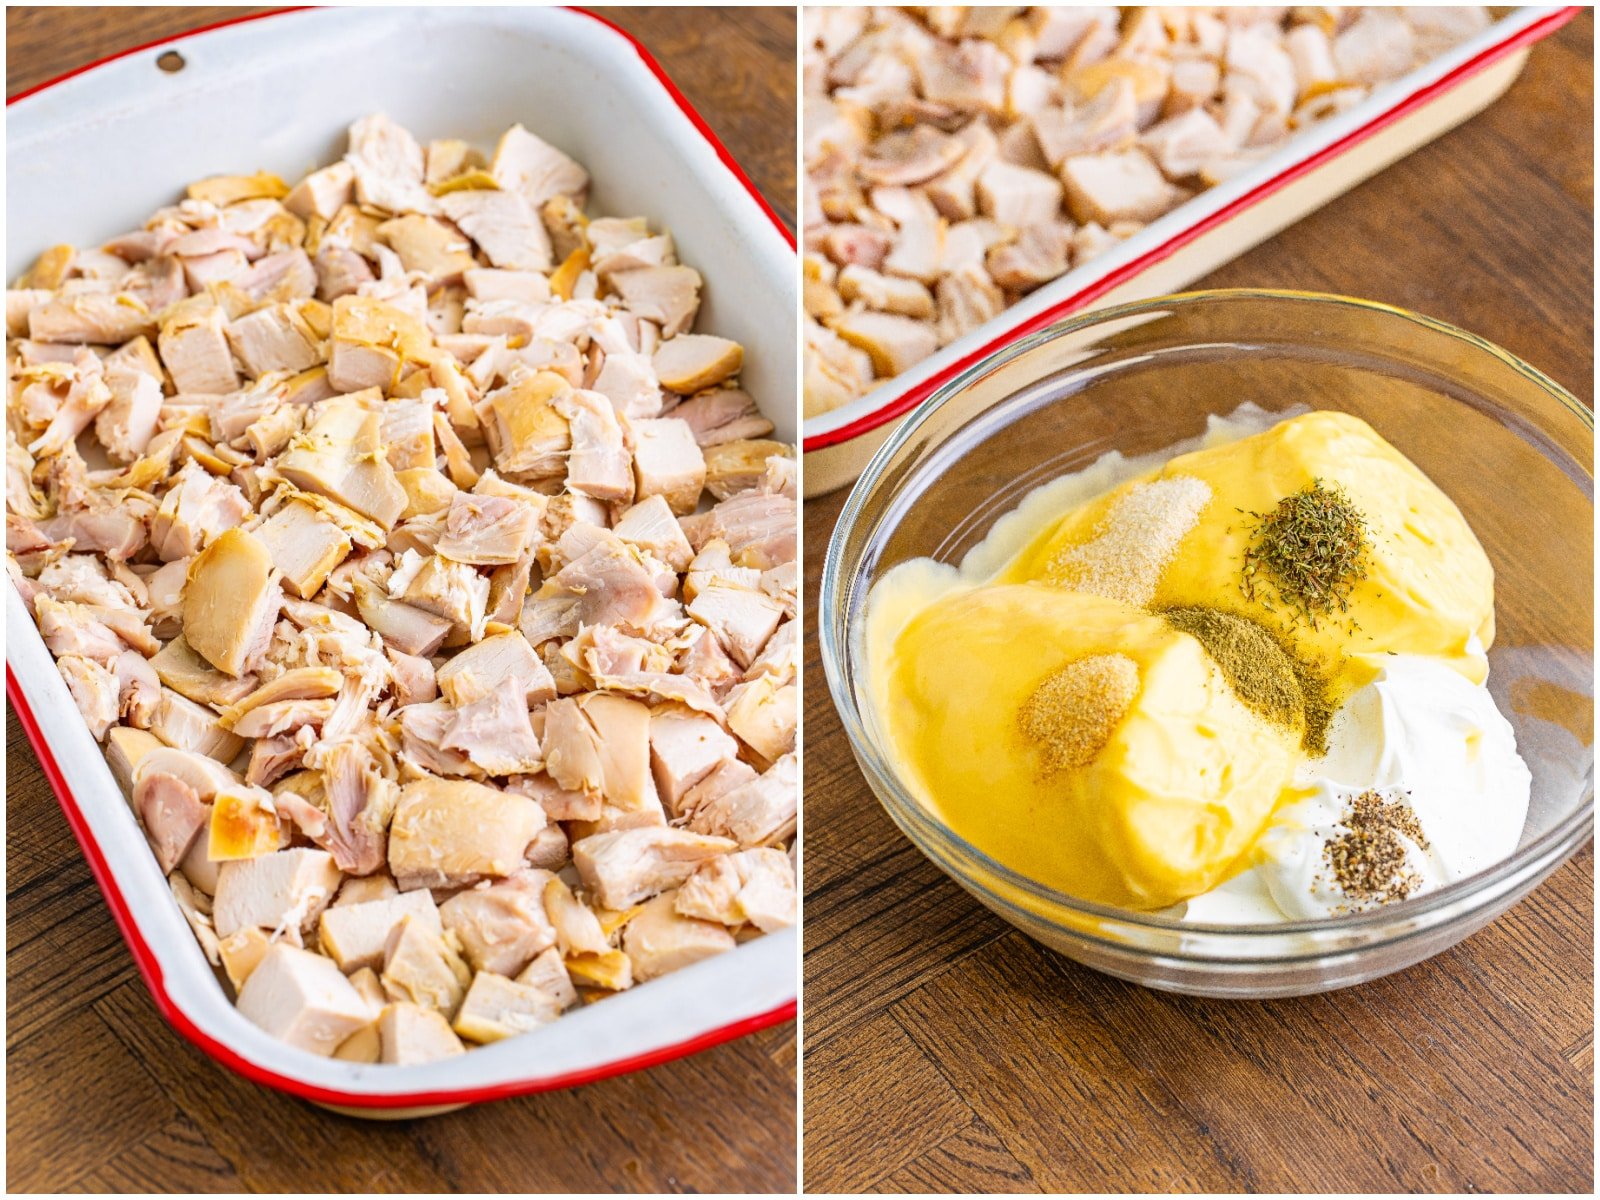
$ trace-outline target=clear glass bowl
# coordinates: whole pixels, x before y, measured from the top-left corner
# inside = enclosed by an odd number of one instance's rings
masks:
[[[1192,293],[1113,308],[1056,324],[989,357],[928,398],[878,452],[848,499],[827,550],[818,605],[822,654],[829,687],[863,774],[893,820],[927,857],[990,908],[1035,939],[1088,966],[1156,988],[1217,997],[1275,997],[1325,991],[1385,975],[1444,950],[1488,923],[1535,887],[1591,837],[1593,816],[1593,420],[1591,412],[1537,370],[1481,339],[1425,317],[1366,301],[1302,293],[1251,290]],[[865,607],[872,584],[890,567],[920,555],[955,563],[1032,488],[1115,449],[1131,456],[1159,450],[1202,433],[1208,415],[1230,413],[1246,399],[1274,412],[1299,405],[1348,411],[1365,419],[1452,496],[1483,543],[1496,571],[1497,638],[1490,652],[1490,686],[1535,776],[1528,821],[1517,853],[1494,868],[1422,897],[1365,914],[1263,926],[1205,925],[1086,903],[1012,872],[953,833],[914,797],[896,773],[863,684]]]

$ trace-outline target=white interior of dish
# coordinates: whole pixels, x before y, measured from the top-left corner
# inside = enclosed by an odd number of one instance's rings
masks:
[[[421,137],[462,136],[487,145],[518,120],[580,160],[593,175],[592,208],[614,215],[643,215],[671,229],[683,261],[701,271],[707,283],[699,327],[746,345],[745,384],[784,440],[795,439],[797,271],[789,244],[623,37],[587,16],[556,9],[367,8],[300,12],[213,31],[123,58],[11,106],[7,126],[7,276],[14,279],[44,247],[63,241],[84,245],[139,226],[151,211],[178,198],[186,182],[220,173],[270,169],[291,180],[343,153],[345,126],[367,112],[383,110]],[[14,588],[6,588],[9,663],[120,890],[156,957],[167,994],[200,1030],[268,1071],[356,1096],[474,1089],[591,1069],[662,1049],[777,1008],[797,996],[797,935],[791,930],[756,939],[726,954],[576,1011],[543,1029],[436,1064],[378,1068],[314,1057],[271,1039],[233,1009],[177,908],[129,809]],[[174,48],[187,64],[171,75],[156,67],[157,56]]]
[[[1490,48],[1505,43],[1557,10],[1553,7],[1517,7],[1480,34],[1406,76],[1378,88],[1361,103],[1293,138],[1280,150],[1229,181],[1206,190],[1081,267],[1070,270],[928,358],[841,407],[804,421],[804,436],[809,439],[837,431],[889,405],[956,362],[1075,295],[1090,288],[1210,218],[1298,164],[1304,163]]]

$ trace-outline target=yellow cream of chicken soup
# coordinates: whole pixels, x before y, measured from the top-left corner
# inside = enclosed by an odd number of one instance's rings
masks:
[[[1174,607],[1198,606],[1248,618],[1291,649],[1324,680],[1335,702],[1372,678],[1371,655],[1387,651],[1434,657],[1476,684],[1484,677],[1483,651],[1493,636],[1492,572],[1479,544],[1450,500],[1361,420],[1338,413],[1310,413],[1261,429],[1267,418],[1255,410],[1241,421],[1222,422],[1201,448],[1158,463],[1129,464],[1113,456],[1024,500],[958,568],[923,560],[902,564],[876,584],[868,612],[869,683],[893,758],[922,800],[959,835],[1013,870],[1083,899],[1135,909],[1160,909],[1212,890],[1250,863],[1252,848],[1279,807],[1298,798],[1294,770],[1307,761],[1303,720],[1272,721],[1245,704],[1201,642],[1158,614]],[[1346,611],[1311,619],[1240,583],[1258,514],[1318,482],[1338,487],[1366,519],[1367,548]]]

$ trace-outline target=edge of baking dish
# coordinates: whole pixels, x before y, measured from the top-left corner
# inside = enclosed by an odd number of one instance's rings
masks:
[[[568,1015],[547,1027],[442,1062],[403,1067],[356,1064],[310,1055],[277,1042],[240,1015],[227,998],[145,848],[141,832],[14,587],[7,586],[7,696],[159,1011],[180,1034],[210,1057],[255,1082],[331,1107],[359,1110],[434,1110],[592,1082],[663,1063],[795,1017],[797,934],[792,928],[748,942],[729,952]],[[607,67],[636,71],[662,94],[664,121],[685,123],[739,186],[731,220],[765,241],[763,257],[793,256],[794,236],[644,46],[604,17],[580,10],[521,10],[518,21],[565,23],[569,36],[609,41]],[[154,41],[103,59],[12,97],[7,106],[162,46],[194,44],[223,29],[305,10],[282,9],[235,18]],[[91,819],[78,795],[90,791],[117,798]],[[702,998],[715,995],[717,1012],[708,1024]],[[457,20],[471,20],[470,10],[457,10]]]
[[[837,409],[803,421],[803,450],[806,454],[838,447],[872,434],[907,414],[951,378],[1000,348],[1090,304],[1212,230],[1462,84],[1501,59],[1552,34],[1576,15],[1581,6],[1519,8],[1493,23],[1489,29],[1403,77],[1377,89],[1361,103],[1314,128],[1250,170],[1187,201],[1097,259],[1048,283],[1011,308],[907,371]]]

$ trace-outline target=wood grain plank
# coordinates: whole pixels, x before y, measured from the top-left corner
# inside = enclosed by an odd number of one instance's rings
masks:
[[[1231,1161],[1201,1122],[1188,1113],[1164,1076],[1135,1059],[1132,1047],[1109,1032],[1094,1000],[1101,978],[1085,970],[1057,972],[1058,958],[1015,930],[890,1007],[898,1023],[1046,1191],[1254,1191],[1255,1180],[1242,1161]]]
[[[926,861],[899,862],[908,847],[862,781],[826,691],[811,618],[806,641],[806,1157],[834,1165],[825,1178],[835,1188],[1024,1190],[1007,1159],[1027,1166],[1033,1187],[1125,1189],[1197,1181],[1237,1188],[1520,1189],[1587,1192],[1593,1179],[1593,852],[1586,848],[1499,921],[1446,954],[1386,981],[1303,1001],[1229,1004],[1160,995],[1090,973],[1027,942],[958,892]],[[1593,19],[1588,11],[1533,51],[1524,74],[1492,108],[1194,285],[1198,287],[1284,286],[1373,297],[1452,322],[1508,347],[1588,399],[1594,370]],[[903,1054],[882,1016],[888,1011],[994,1138],[965,1154],[966,1126],[932,1149],[898,1119],[902,1093],[891,1073],[865,1070],[877,1036],[886,1056]],[[806,503],[806,610],[814,615],[822,553],[846,495],[842,492]],[[849,1046],[857,1069],[841,1076],[827,1066],[838,1047]],[[1498,539],[1517,536],[1514,520],[1489,531]]]
[[[175,1034],[154,1010],[17,723],[7,712],[8,1180],[16,1190],[154,1191],[629,1191],[788,1192],[795,1186],[797,1045],[792,1024],[672,1065],[565,1093],[517,1099],[424,1121],[376,1123],[341,1117],[256,1087],[221,1069]],[[795,19],[792,7],[671,9],[606,8],[605,13],[644,42],[778,211],[791,219],[795,209]],[[110,8],[8,7],[8,95],[130,46],[255,10],[245,6]]]
[[[172,1100],[139,1066],[120,1053],[115,1034],[91,1007],[78,1007],[7,1047],[7,1189],[16,1192],[51,1192],[73,1184],[103,1163],[115,1158],[179,1116]]]
[[[806,1068],[808,1081],[814,1077],[826,1081],[828,1103],[805,1108],[806,1192],[859,1191],[862,1180],[893,1172],[971,1126],[974,1113],[891,1014],[883,1013],[854,1027],[848,1034],[817,1045],[807,1030]],[[892,1090],[892,1128],[884,1129],[885,1101]]]
[[[951,1135],[935,1147],[873,1182],[867,1190],[878,1193],[945,1194],[981,1192],[1029,1193],[1041,1190],[1029,1169],[1015,1159],[993,1131],[981,1119],[974,1119],[969,1126]]]
[[[217,1153],[197,1126],[182,1116],[158,1128],[137,1144],[104,1161],[77,1181],[70,1190],[88,1193],[129,1193],[148,1188],[152,1179],[183,1178],[191,1192],[206,1194],[217,1193],[237,1193],[243,1189],[243,1181],[228,1162]]]

